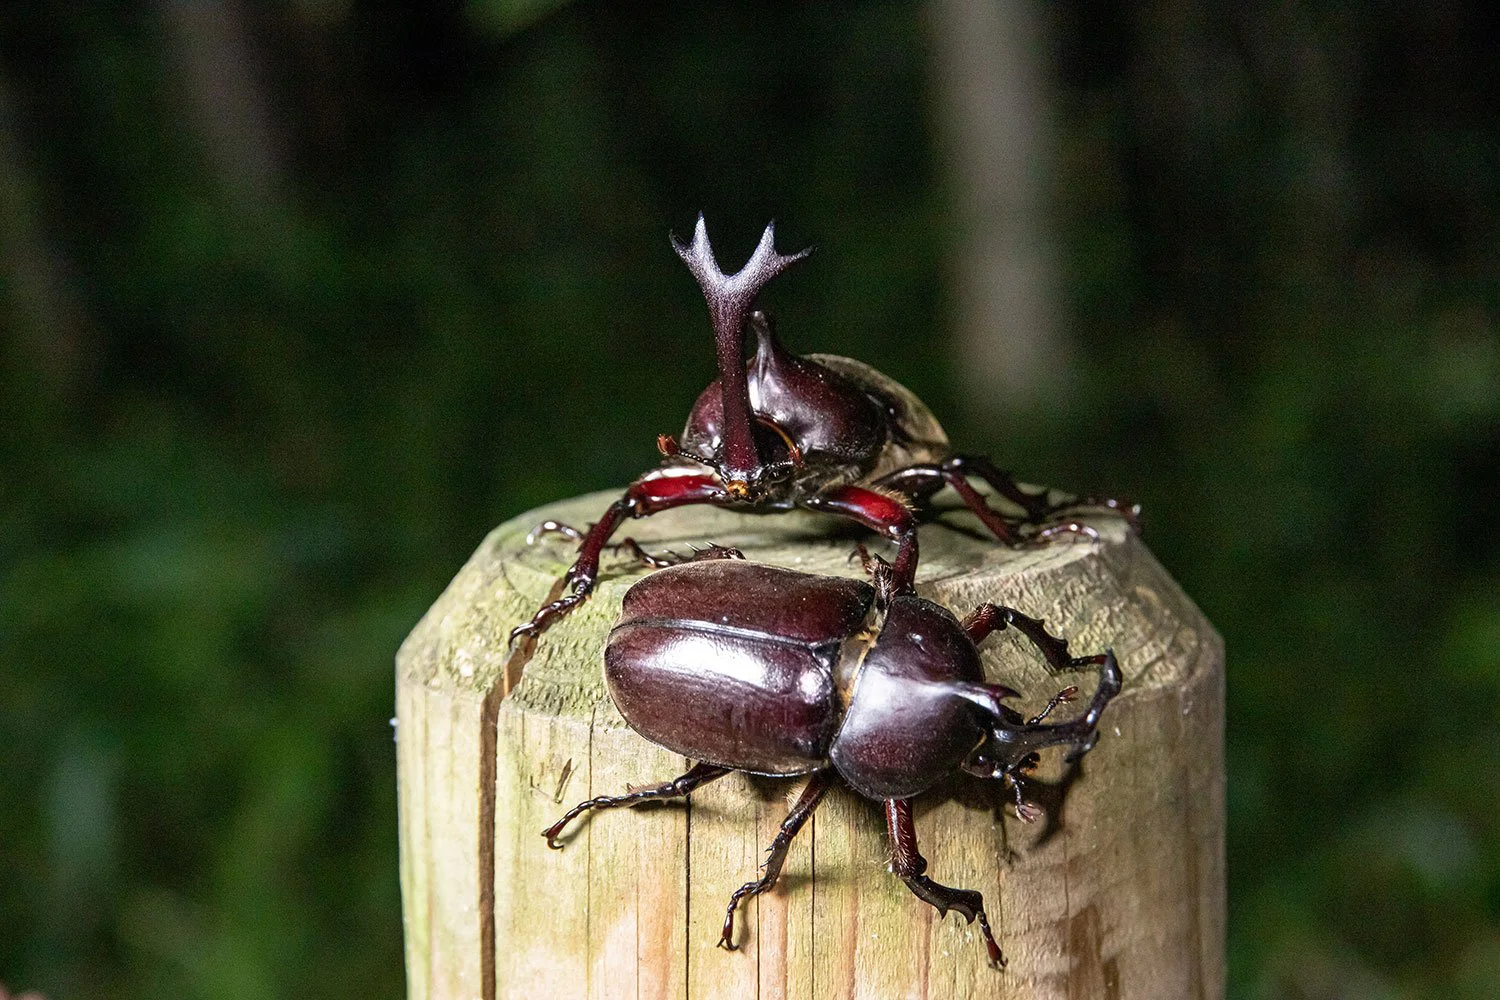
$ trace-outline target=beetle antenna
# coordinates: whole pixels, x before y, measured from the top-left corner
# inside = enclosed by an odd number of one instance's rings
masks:
[[[732,275],[725,275],[717,263],[708,239],[704,217],[699,213],[691,243],[685,244],[671,236],[672,245],[699,283],[707,301],[714,330],[722,401],[723,448],[721,469],[731,494],[746,495],[748,483],[762,466],[755,443],[744,353],[744,325],[755,299],[764,285],[791,264],[810,253],[810,248],[791,255],[778,254],[774,248],[774,222],[768,224],[754,252],[742,268]]]

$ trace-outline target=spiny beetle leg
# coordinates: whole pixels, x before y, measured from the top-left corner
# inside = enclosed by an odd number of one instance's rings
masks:
[[[858,542],[849,557],[850,561],[858,559],[863,572],[872,577],[876,577],[882,572],[889,572],[891,564],[881,556],[871,552],[863,542]]]
[[[542,832],[551,849],[560,849],[564,846],[557,839],[568,824],[580,815],[589,810],[634,805],[645,801],[666,799],[686,796],[699,787],[728,773],[731,769],[700,762],[683,775],[669,782],[634,790],[620,796],[603,796],[584,801],[570,810],[557,822]]]
[[[875,488],[894,491],[908,498],[916,508],[925,509],[932,498],[948,483],[939,465],[928,463],[921,463],[896,470],[878,479],[872,484]]]
[[[1097,542],[1098,536],[1094,529],[1075,521],[1035,530],[1037,526],[1067,512],[1091,508],[1104,508],[1121,514],[1138,532],[1140,507],[1121,500],[1091,496],[1075,497],[1055,504],[1049,500],[1050,490],[1033,493],[1023,490],[1010,474],[999,470],[984,457],[957,455],[938,464],[924,463],[897,470],[872,484],[877,488],[895,491],[909,498],[915,506],[924,507],[945,484],[951,486],[964,503],[1000,542],[1016,548],[1045,544],[1065,534],[1079,535]],[[1005,515],[991,507],[986,499],[967,480],[972,476],[981,479],[1005,499],[1019,507],[1024,513],[1019,517]]]
[[[871,583],[875,590],[877,606],[885,608],[897,593],[893,565],[879,555],[871,553],[863,543],[857,543],[855,549],[850,556],[851,560],[858,558],[863,571],[871,577]]]
[[[1007,606],[986,603],[979,606],[964,619],[962,626],[971,641],[977,644],[994,632],[1009,626],[1017,629],[1035,646],[1053,669],[1060,672],[1080,669],[1085,666],[1103,664],[1104,654],[1081,657],[1071,657],[1066,640],[1047,631],[1043,620],[1034,618]]]
[[[945,468],[944,475],[948,482],[970,510],[976,515],[990,532],[1001,542],[1012,547],[1020,547],[1026,543],[1020,529],[1021,522],[1008,518],[991,508],[983,496],[975,490],[961,474],[949,472]]]
[[[743,885],[732,894],[727,908],[718,946],[730,950],[737,950],[738,946],[733,941],[733,921],[736,908],[742,899],[762,893],[774,886],[781,872],[790,844],[813,813],[832,783],[832,772],[822,771],[813,775],[784,820],[768,851],[768,855],[761,867],[761,878]]]
[[[892,844],[892,870],[918,898],[932,905],[944,916],[950,910],[957,912],[971,923],[977,918],[986,944],[989,964],[996,969],[1003,969],[1006,963],[1001,950],[995,940],[984,909],[982,894],[976,891],[943,886],[924,875],[927,863],[918,850],[910,800],[890,798],[884,802],[888,828]]]
[[[745,560],[744,553],[736,547],[719,545],[710,541],[705,547],[694,547],[694,551],[690,561],[708,561],[732,559],[739,560]]]
[[[613,503],[583,537],[577,559],[566,575],[572,593],[542,606],[529,621],[512,630],[509,637],[510,646],[523,637],[539,635],[589,597],[597,580],[601,553],[614,533],[627,518],[642,518],[675,507],[699,504],[724,504],[730,500],[717,477],[706,475],[657,475],[644,477],[630,486],[623,497]]]

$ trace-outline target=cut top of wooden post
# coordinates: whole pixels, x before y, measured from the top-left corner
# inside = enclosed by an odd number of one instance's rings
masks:
[[[747,906],[744,947],[732,954],[712,949],[728,892],[751,877],[795,785],[732,777],[694,794],[691,806],[602,813],[586,820],[562,852],[547,851],[538,832],[578,799],[672,778],[684,763],[625,729],[602,684],[602,650],[626,589],[648,571],[620,550],[607,550],[594,597],[542,636],[508,698],[500,680],[521,665],[506,648],[509,629],[527,620],[574,558],[574,544],[556,534],[527,545],[526,532],[546,517],[585,527],[619,494],[600,493],[534,511],[493,531],[408,638],[398,656],[399,775],[409,992],[413,998],[563,995],[608,996],[832,996],[1221,997],[1223,988],[1222,644],[1212,627],[1121,520],[1105,512],[1091,517],[1101,541],[1065,538],[1039,549],[1011,550],[992,541],[969,513],[954,510],[922,528],[918,591],[962,616],[986,600],[1041,618],[1079,654],[1114,648],[1125,674],[1125,691],[1104,714],[1101,740],[1044,822],[1024,828],[1004,815],[999,784],[961,778],[917,801],[918,835],[936,881],[982,890],[1011,968],[1002,974],[985,968],[983,944],[957,916],[944,922],[884,870],[880,807],[844,792],[830,797],[789,858],[782,886]],[[802,511],[758,516],[696,506],[629,523],[621,530],[652,552],[715,543],[739,547],[747,557],[814,573],[860,577],[854,544],[880,545],[845,521]],[[1025,693],[1024,712],[1070,682],[1092,690],[1091,675],[1056,675],[1009,629],[982,645],[988,677]]]

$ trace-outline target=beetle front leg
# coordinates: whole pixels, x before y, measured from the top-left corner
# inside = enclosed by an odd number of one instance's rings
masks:
[[[744,884],[732,894],[727,909],[718,945],[728,950],[735,950],[739,947],[733,943],[733,921],[736,908],[742,899],[762,893],[774,886],[781,872],[790,844],[813,813],[832,783],[832,774],[828,771],[821,771],[813,775],[784,820],[768,851],[767,859],[761,866],[761,877],[755,881]]]
[[[925,875],[927,863],[918,850],[910,799],[889,799],[884,802],[888,828],[892,844],[892,870],[918,898],[932,905],[943,915],[952,910],[959,913],[971,924],[977,918],[987,949],[989,965],[1002,970],[1007,963],[992,933],[984,908],[982,894],[977,891],[948,887],[935,882]]]
[[[509,633],[508,643],[513,646],[520,638],[538,636],[554,623],[569,613],[589,595],[597,579],[600,555],[609,538],[626,518],[634,515],[635,504],[629,490],[625,497],[613,503],[583,537],[577,558],[564,577],[564,583],[572,592],[541,606],[529,621],[515,628]],[[566,526],[558,525],[555,530],[567,535]]]
[[[731,500],[717,477],[706,475],[657,475],[644,478],[631,485],[623,497],[606,508],[604,516],[583,535],[576,561],[563,577],[571,592],[541,607],[529,621],[513,629],[508,641],[512,646],[520,638],[537,636],[582,603],[592,591],[597,580],[601,553],[614,533],[627,518],[641,518],[675,507],[697,504],[725,504]],[[549,529],[546,522],[537,530],[553,530],[567,535],[567,526],[557,524]]]
[[[601,796],[584,801],[570,810],[557,822],[542,832],[550,848],[560,850],[563,846],[557,839],[568,824],[582,813],[594,809],[631,806],[647,801],[683,797],[702,785],[728,774],[731,769],[700,762],[678,779],[658,785],[634,790],[620,796]]]
[[[1044,620],[1033,618],[1007,606],[986,603],[979,606],[963,620],[962,627],[969,639],[977,645],[995,631],[1000,631],[1009,626],[1022,633],[1041,653],[1051,667],[1058,672],[1077,670],[1087,666],[1103,664],[1105,658],[1104,653],[1074,658],[1070,654],[1067,640],[1047,632]]]
[[[897,544],[897,553],[891,564],[891,586],[893,594],[911,593],[914,589],[914,580],[918,558],[917,520],[911,508],[901,497],[890,492],[859,486],[847,485],[833,488],[801,502],[801,506],[811,510],[836,514],[850,518],[892,540]]]

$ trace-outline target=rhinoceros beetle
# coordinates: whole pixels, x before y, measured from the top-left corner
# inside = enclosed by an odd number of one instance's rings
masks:
[[[953,454],[943,429],[926,406],[904,387],[860,361],[832,355],[795,356],[780,345],[767,314],[753,307],[758,292],[772,278],[811,251],[784,256],[774,250],[774,227],[769,224],[751,257],[739,272],[726,276],[717,265],[700,214],[691,243],[671,242],[706,294],[714,332],[719,377],[700,394],[679,437],[660,436],[663,464],[638,478],[585,534],[549,521],[531,535],[558,529],[580,543],[577,558],[560,585],[571,591],[543,605],[530,620],[511,631],[510,640],[537,635],[588,597],[596,582],[602,549],[626,518],[640,518],[683,505],[708,504],[765,513],[799,507],[846,516],[896,542],[892,582],[897,591],[910,590],[917,565],[917,514],[948,484],[1000,542],[1014,546],[1043,543],[1064,533],[1098,538],[1092,528],[1075,521],[1047,525],[1061,514],[1088,506],[1114,509],[1135,523],[1138,508],[1110,498],[1078,497],[1054,504],[1046,491],[1030,493],[983,457]],[[977,477],[1024,512],[1018,517],[996,512],[968,480]],[[756,353],[745,361],[746,328],[756,336]]]
[[[811,775],[768,850],[759,878],[742,886],[730,897],[719,944],[733,951],[733,917],[739,902],[774,886],[791,843],[837,777],[862,796],[883,802],[892,846],[892,869],[917,897],[946,914],[950,908],[981,927],[992,967],[1005,965],[977,891],[944,886],[929,879],[917,846],[911,799],[956,770],[1005,781],[1013,790],[1018,816],[1030,822],[1038,813],[1023,797],[1021,781],[1047,746],[1068,745],[1073,759],[1093,748],[1101,713],[1123,684],[1113,652],[1072,658],[1065,641],[1048,633],[1041,621],[1006,607],[984,603],[961,622],[944,607],[896,587],[889,566],[877,558],[874,586],[855,579],[809,574],[733,558],[738,552],[715,547],[692,560],[662,569],[631,586],[605,650],[605,678],[614,703],[634,732],[698,763],[672,782],[583,801],[542,833],[554,849],[565,826],[586,811],[684,796],[733,770],[769,776]],[[1057,671],[1098,665],[1099,683],[1086,713],[1063,723],[1044,722],[1057,706],[1077,695],[1067,687],[1029,720],[1002,702],[1017,693],[985,679],[976,644],[1007,625],[1022,633]]]

